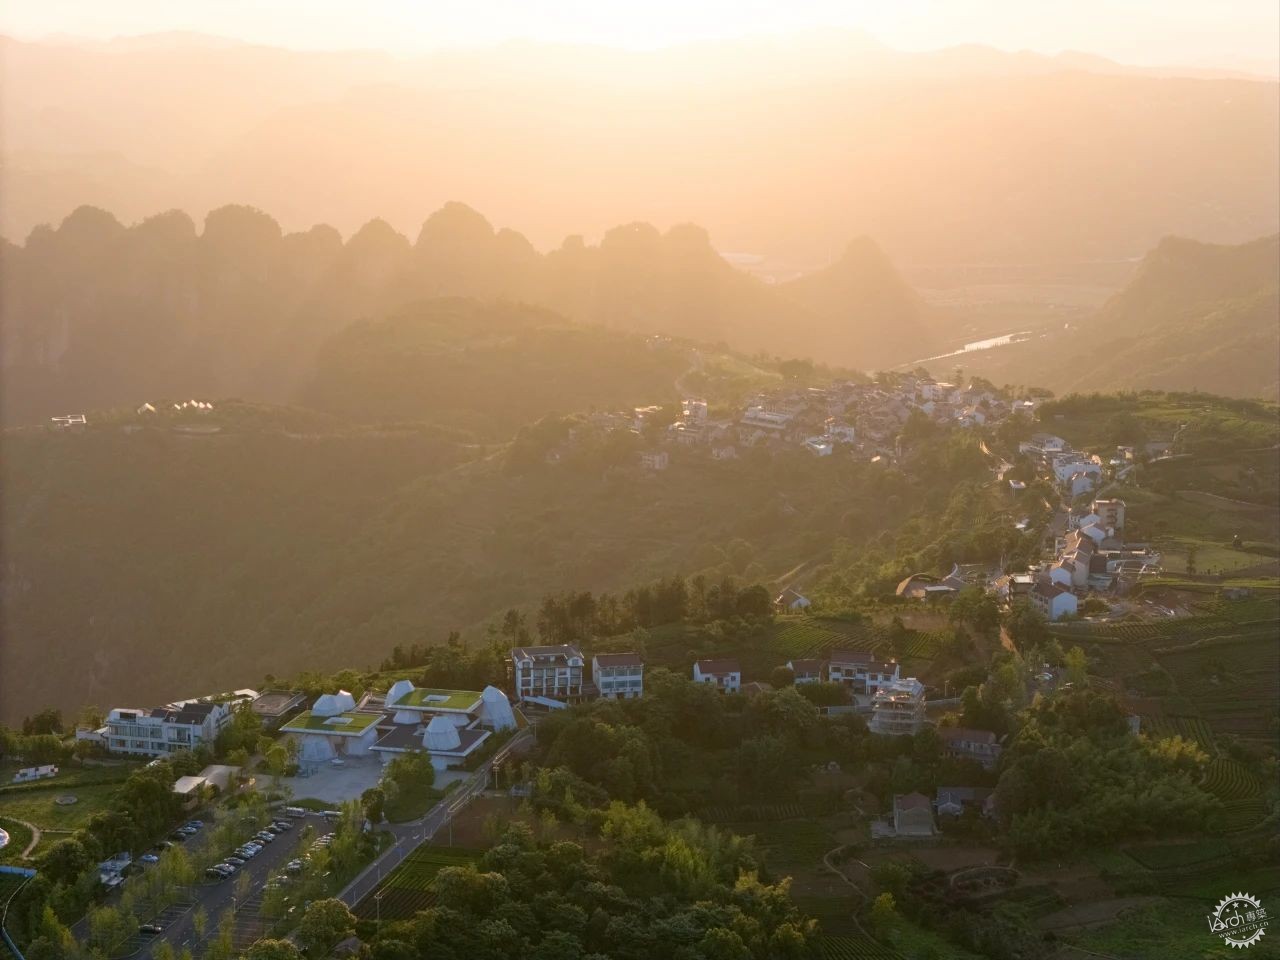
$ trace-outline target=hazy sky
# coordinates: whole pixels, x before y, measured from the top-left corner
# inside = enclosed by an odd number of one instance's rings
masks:
[[[407,54],[443,46],[488,45],[517,38],[651,48],[693,41],[836,26],[864,29],[892,47],[917,51],[968,42],[1053,53],[1066,49],[1096,53],[1129,63],[1203,65],[1254,69],[1280,61],[1280,4],[1275,0],[890,0],[568,0],[359,0],[43,0],[2,5],[0,30],[27,39],[58,33],[97,38],[176,30],[190,30],[297,48],[379,48]]]

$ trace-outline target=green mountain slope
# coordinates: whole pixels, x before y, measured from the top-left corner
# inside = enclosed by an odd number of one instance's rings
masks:
[[[552,413],[594,408],[614,408],[674,399],[675,379],[689,367],[689,349],[669,341],[649,342],[644,336],[575,325],[547,311],[521,305],[493,304],[454,298],[423,302],[386,321],[356,323],[327,340],[318,351],[314,372],[299,389],[304,405],[364,422],[413,421],[446,424],[490,438],[508,439],[520,425]]]
[[[852,509],[878,517],[872,487],[850,489],[848,467],[798,452],[774,461],[764,454],[728,464],[687,457],[657,476],[640,470],[622,432],[617,447],[588,450],[555,466],[538,460],[513,471],[502,447],[469,445],[430,428],[354,428],[315,423],[284,431],[266,413],[255,422],[210,435],[182,435],[156,426],[129,433],[105,427],[76,435],[21,430],[5,438],[3,517],[6,548],[0,678],[0,720],[11,721],[45,706],[142,704],[257,682],[264,675],[377,663],[396,645],[442,641],[449,629],[466,629],[512,606],[535,604],[544,594],[568,589],[623,590],[678,570],[750,578],[777,576],[830,542],[832,525]]]
[[[1134,389],[1195,390],[1235,397],[1280,398],[1280,236],[1272,236],[1239,245],[1218,245],[1168,237],[1146,256],[1130,284],[1105,303],[1095,316],[1071,328],[1053,330],[1021,344],[963,356],[965,370],[1000,382],[1041,384],[1059,392]]]
[[[1084,332],[1099,349],[1090,370],[1088,362],[1074,368],[1080,379],[1068,381],[1072,388],[1153,387],[1175,390],[1193,389],[1236,396],[1276,398],[1280,391],[1280,235],[1234,246],[1205,244],[1177,238],[1166,239],[1147,256],[1133,281],[1104,306]]]
[[[828,332],[823,348],[836,356],[852,355],[865,358],[865,365],[873,368],[902,362],[900,358],[926,354],[937,346],[937,338],[925,323],[928,307],[896,270],[887,256],[870,238],[862,237],[850,243],[839,260],[823,269],[780,285],[782,295],[800,304],[824,321]]]

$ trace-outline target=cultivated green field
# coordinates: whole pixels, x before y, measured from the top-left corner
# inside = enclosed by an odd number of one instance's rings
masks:
[[[436,875],[445,867],[462,866],[474,863],[483,852],[454,847],[441,847],[424,844],[416,849],[371,893],[356,906],[355,913],[361,919],[399,920],[412,918],[418,911],[429,908],[435,901],[434,887]]]

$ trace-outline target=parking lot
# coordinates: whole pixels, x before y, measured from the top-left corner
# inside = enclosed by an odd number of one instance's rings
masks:
[[[238,951],[264,935],[271,925],[261,914],[263,889],[268,878],[279,871],[285,863],[301,854],[300,837],[303,824],[312,823],[322,833],[327,832],[322,817],[309,813],[303,818],[292,820],[295,828],[280,835],[227,880],[215,880],[208,878],[192,889],[192,897],[181,911],[165,911],[165,918],[152,921],[164,928],[163,934],[143,938],[135,956],[147,960],[160,942],[169,942],[176,953],[188,946],[197,957],[203,953],[208,943],[218,936],[218,926],[225,912],[231,911],[234,918],[232,937]],[[207,917],[204,937],[196,934],[194,916],[202,907]],[[242,874],[250,878],[248,896],[237,898],[235,891],[243,885]]]

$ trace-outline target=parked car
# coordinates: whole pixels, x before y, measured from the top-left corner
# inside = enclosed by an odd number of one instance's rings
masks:
[[[150,864],[154,864],[159,862],[159,858],[156,854],[148,853],[139,857],[140,862]]]
[[[265,830],[255,835],[256,838],[264,843],[274,843],[275,835]]]
[[[142,924],[138,928],[138,932],[144,935],[153,936],[162,933],[164,928],[161,925],[153,923]]]
[[[186,824],[187,826],[192,827],[196,829],[201,829],[204,825],[204,821],[197,819],[193,819]]]
[[[169,839],[170,841],[182,843],[188,839],[187,835],[179,831],[176,831],[170,835]]]
[[[289,817],[296,819],[302,818],[306,816],[307,811],[300,807],[293,806],[284,808],[284,813]]]
[[[173,845],[171,841],[166,840],[162,840],[155,845],[154,849],[157,851],[162,851],[171,848]]]
[[[212,866],[206,869],[205,874],[209,879],[219,880],[226,879],[230,874],[220,869],[216,866]]]
[[[282,828],[273,823],[265,827],[265,832],[270,833],[273,837],[283,832]]]
[[[225,863],[237,867],[242,866],[247,863],[247,859],[236,856],[231,856],[226,858]]]

